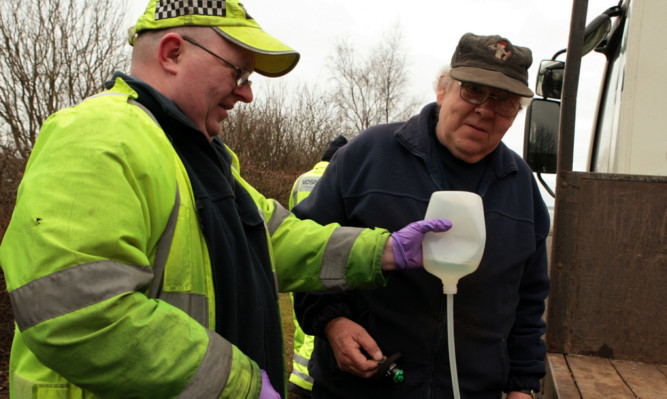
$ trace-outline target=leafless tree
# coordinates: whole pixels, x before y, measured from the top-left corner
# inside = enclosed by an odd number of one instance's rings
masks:
[[[221,138],[238,156],[241,163],[243,176],[266,196],[277,199],[286,206],[292,184],[299,174],[311,168],[319,159],[333,137],[339,134],[332,103],[324,93],[303,85],[288,91],[283,84],[268,86],[256,95],[256,100],[250,104],[239,104],[223,124]]]
[[[122,48],[126,41],[126,36],[121,28],[124,24],[126,5],[125,0],[102,5],[96,2],[73,0],[34,0],[4,1],[0,1],[0,143],[4,149],[15,151],[19,159],[27,160],[43,122],[53,112],[76,103],[101,89],[104,80],[109,78],[114,70],[124,68],[127,62],[127,51]]]
[[[115,69],[125,69],[129,58],[129,45],[122,48],[126,41],[126,35],[120,27],[124,25],[126,0],[120,0],[103,6],[95,2],[76,0],[26,0],[16,1],[0,0],[0,240],[12,211],[17,188],[27,161],[37,137],[41,125],[49,115],[60,109],[74,104],[102,89],[104,80],[109,79]]]
[[[417,109],[418,101],[407,94],[407,57],[402,45],[402,35],[396,30],[385,38],[368,55],[359,57],[356,50],[345,41],[338,42],[330,69],[333,86],[302,84],[289,90],[282,84],[267,84],[267,88],[256,94],[254,103],[238,105],[222,127],[222,138],[239,156],[243,174],[259,191],[286,204],[292,183],[299,174],[309,169],[318,161],[332,139],[341,134],[351,138],[368,127],[382,123],[407,120]]]
[[[370,51],[367,58],[359,57],[357,49],[353,48],[345,38],[336,44],[335,53],[329,64],[334,85],[333,100],[344,128],[353,135],[371,126],[378,124],[405,120],[415,112],[419,102],[407,94],[408,74],[407,70],[408,66],[407,55],[403,45],[403,35],[398,27],[388,34],[384,35],[382,41]]]

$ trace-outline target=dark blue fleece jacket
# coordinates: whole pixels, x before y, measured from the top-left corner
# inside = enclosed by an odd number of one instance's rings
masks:
[[[546,329],[542,318],[549,287],[545,241],[549,230],[549,216],[531,171],[520,157],[502,143],[484,161],[487,165],[479,175],[479,168],[472,174],[479,179],[476,192],[483,197],[486,227],[486,246],[482,261],[476,272],[460,279],[454,301],[454,326],[460,390],[463,398],[499,398],[502,390],[539,389],[539,380],[544,374],[545,345],[541,338]],[[368,291],[354,291],[345,293],[299,294],[295,296],[295,308],[300,324],[307,333],[323,337],[324,325],[334,317],[345,316],[361,324],[377,342],[385,355],[401,352],[405,381],[396,385],[387,380],[363,379],[340,371],[326,339],[317,338],[309,370],[324,397],[355,398],[453,398],[447,348],[446,299],[439,279],[421,270],[393,273],[386,287]],[[451,189],[448,172],[437,152],[443,150],[435,140],[435,120],[436,104],[430,104],[407,122],[376,126],[362,133],[338,151],[312,193],[293,210],[296,215],[323,223],[337,222],[348,226],[381,227],[395,231],[414,221],[423,219],[432,192]]]

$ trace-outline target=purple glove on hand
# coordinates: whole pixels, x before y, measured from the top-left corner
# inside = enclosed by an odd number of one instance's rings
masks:
[[[266,373],[262,368],[261,372],[262,376],[262,383],[261,390],[259,395],[259,399],[281,399],[280,395],[278,394],[272,386]]]
[[[422,243],[425,233],[430,232],[443,232],[448,230],[452,227],[452,223],[448,220],[436,219],[424,220],[411,223],[402,229],[391,234],[393,241],[392,248],[394,257],[394,261],[397,270],[402,270],[419,268],[423,267]]]

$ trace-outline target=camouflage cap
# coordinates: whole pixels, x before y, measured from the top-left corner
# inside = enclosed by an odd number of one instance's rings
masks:
[[[487,36],[478,36],[471,33],[467,33],[461,37],[451,60],[451,77],[459,81],[475,83],[507,91],[514,94],[525,97],[532,97],[533,93],[528,86],[528,70],[532,63],[532,55],[531,50],[525,47],[515,46],[507,39],[497,35]]]

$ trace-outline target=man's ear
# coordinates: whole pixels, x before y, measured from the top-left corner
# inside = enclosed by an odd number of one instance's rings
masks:
[[[183,53],[185,42],[179,34],[171,32],[164,36],[160,41],[158,49],[158,60],[161,66],[167,73],[176,74],[182,61]]]
[[[446,93],[446,86],[445,88],[446,83],[444,82],[443,81],[443,76],[441,75],[438,80],[436,96],[436,102],[438,106],[441,106],[442,104],[443,99]]]

